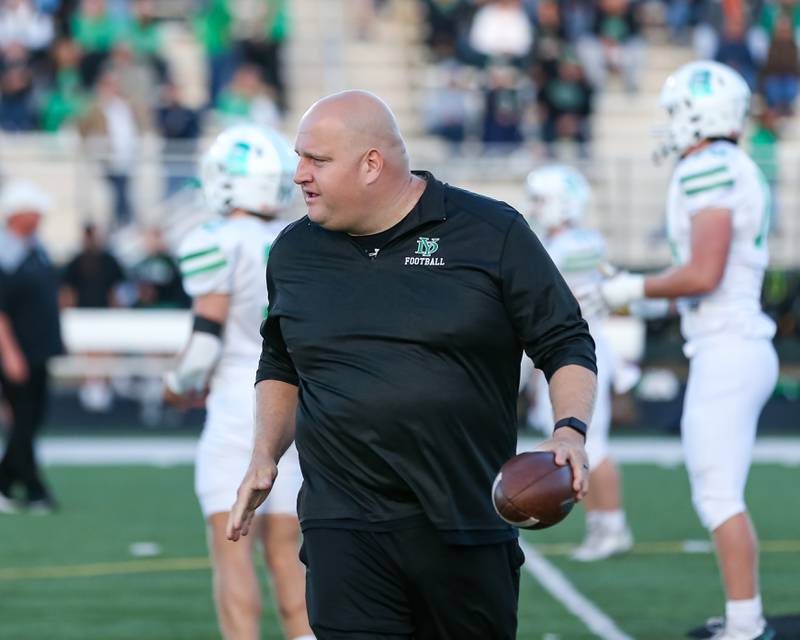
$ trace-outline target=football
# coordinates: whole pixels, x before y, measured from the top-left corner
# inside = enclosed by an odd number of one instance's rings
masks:
[[[502,466],[494,482],[492,490],[492,498],[495,510],[502,519],[514,526],[529,529],[543,529],[557,524],[569,514],[576,501],[576,495],[572,487],[573,475],[569,465],[560,466],[555,463],[555,454],[551,452],[524,452],[510,459]]]

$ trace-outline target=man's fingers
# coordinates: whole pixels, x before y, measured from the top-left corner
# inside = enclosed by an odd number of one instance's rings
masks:
[[[574,480],[573,485],[573,489],[576,493],[579,500],[580,500],[588,493],[588,486],[589,466],[587,461],[581,456],[572,455],[570,459]]]

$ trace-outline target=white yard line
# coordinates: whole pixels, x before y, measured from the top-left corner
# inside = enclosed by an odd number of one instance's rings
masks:
[[[38,454],[45,465],[100,465],[133,464],[164,466],[193,463],[197,441],[194,437],[151,436],[144,435],[140,437],[85,436],[46,436],[38,443]],[[666,466],[679,466],[683,460],[679,439],[672,437],[655,437],[651,438],[631,438],[611,439],[610,448],[612,457],[622,464],[656,464]],[[754,462],[761,463],[800,465],[800,437],[765,437],[757,440],[754,453]],[[544,438],[520,438],[519,451],[531,450]]]
[[[531,546],[520,539],[520,544],[526,556],[524,567],[542,586],[555,599],[559,602],[570,612],[583,622],[592,633],[603,640],[632,640],[632,638],[619,629],[611,618],[610,618],[591,601],[578,591],[558,569]]]

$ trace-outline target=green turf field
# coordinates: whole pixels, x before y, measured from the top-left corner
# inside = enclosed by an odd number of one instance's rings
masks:
[[[0,637],[18,640],[206,639],[218,637],[214,619],[202,521],[192,493],[192,470],[187,466],[168,468],[120,466],[116,467],[54,467],[48,471],[64,509],[56,516],[0,516]],[[680,542],[706,539],[690,508],[685,470],[638,465],[623,468],[629,515],[639,545],[625,558],[587,565],[576,564],[566,557],[564,544],[579,541],[583,521],[578,511],[555,529],[525,535],[586,597],[612,618],[620,629],[633,638],[649,640],[679,638],[710,615],[721,614],[722,596],[712,554],[682,552]],[[800,513],[797,495],[798,468],[756,464],[751,474],[749,500],[763,543],[763,594],[770,614],[800,613]],[[520,639],[570,640],[594,637],[529,575],[524,574],[520,605]],[[157,542],[162,553],[150,558],[134,558],[129,551],[131,543]],[[271,604],[266,606],[263,638],[280,639]]]

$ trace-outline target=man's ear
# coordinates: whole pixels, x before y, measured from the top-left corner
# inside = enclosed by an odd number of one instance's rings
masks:
[[[367,183],[371,184],[375,182],[381,174],[384,164],[384,159],[381,153],[376,149],[372,149],[365,154],[364,162],[364,166],[366,174]]]

